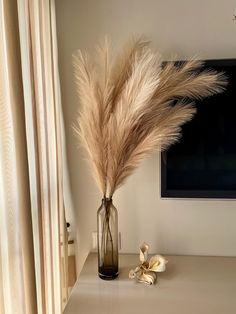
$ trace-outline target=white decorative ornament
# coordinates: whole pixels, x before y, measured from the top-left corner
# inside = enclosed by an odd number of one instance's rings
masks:
[[[149,261],[148,260],[148,254],[149,246],[148,244],[144,242],[140,247],[140,260],[141,264],[136,267],[135,269],[131,269],[129,273],[129,278],[134,279],[132,278],[137,278],[139,282],[141,282],[146,284],[151,285],[155,283],[157,278],[157,272],[164,272],[166,268],[167,261],[163,256],[159,255],[155,255],[151,257]]]

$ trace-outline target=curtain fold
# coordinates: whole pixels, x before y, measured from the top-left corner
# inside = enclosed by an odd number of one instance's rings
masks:
[[[36,313],[36,308],[35,277],[34,268],[34,261],[32,235],[32,226],[30,208],[30,201],[27,158],[24,119],[24,102],[22,88],[20,52],[18,33],[17,4],[13,1],[1,1],[0,6],[0,39],[1,43],[0,50],[0,154],[0,199],[1,203],[0,212],[0,254],[1,266],[0,275],[1,297],[0,302],[1,313]]]
[[[18,313],[31,314],[61,314],[68,299],[68,274],[67,247],[68,243],[65,217],[63,156],[65,148],[62,140],[63,129],[58,67],[54,0],[0,0],[0,63],[0,200],[1,204],[0,213],[0,314]]]

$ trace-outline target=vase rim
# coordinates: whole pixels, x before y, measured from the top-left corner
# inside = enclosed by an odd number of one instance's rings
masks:
[[[108,202],[112,201],[112,197],[103,197],[102,200],[104,203],[105,201]]]

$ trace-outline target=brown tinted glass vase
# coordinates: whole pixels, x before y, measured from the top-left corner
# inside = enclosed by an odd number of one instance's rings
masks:
[[[118,275],[118,215],[117,210],[112,203],[112,199],[104,198],[100,207],[98,210],[97,215],[98,254],[98,273],[99,277],[105,280],[110,280],[115,279]]]

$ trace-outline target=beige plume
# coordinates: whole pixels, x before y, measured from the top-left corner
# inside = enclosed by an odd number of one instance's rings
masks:
[[[112,64],[110,56],[110,46],[107,38],[97,46],[94,62],[89,59],[88,55],[78,52],[73,59],[76,87],[79,96],[80,108],[76,124],[74,128],[81,142],[87,151],[91,162],[93,175],[103,195],[107,197],[112,197],[114,193],[136,169],[144,159],[150,155],[154,150],[163,151],[180,138],[181,126],[192,118],[196,110],[192,100],[204,98],[223,91],[226,85],[224,74],[209,70],[202,70],[202,62],[194,59],[180,63],[170,62],[162,63],[160,56],[152,51],[149,47],[149,42],[140,37],[130,41]]]

